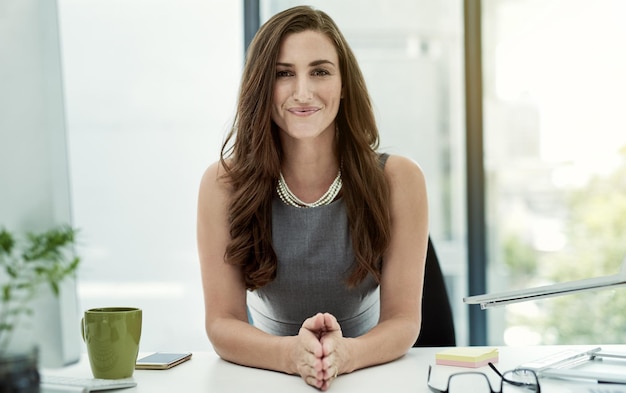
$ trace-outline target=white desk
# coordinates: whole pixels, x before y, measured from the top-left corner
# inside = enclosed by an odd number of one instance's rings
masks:
[[[135,388],[119,390],[120,393],[152,393],[169,392],[181,393],[236,392],[272,393],[283,392],[296,393],[301,392],[312,393],[318,390],[307,385],[300,377],[269,371],[244,367],[223,361],[213,352],[209,350],[202,352],[195,351],[191,360],[169,370],[136,370],[133,377],[138,384]],[[328,392],[344,393],[348,392],[361,393],[410,393],[430,392],[426,384],[428,364],[434,365],[431,382],[434,386],[444,389],[449,374],[462,371],[479,370],[489,376],[495,389],[499,389],[499,379],[489,367],[474,369],[435,365],[435,354],[442,348],[414,348],[405,356],[397,361],[339,376],[333,383]],[[528,362],[563,350],[571,346],[541,346],[539,347],[500,347],[498,367],[501,371],[508,370],[524,362]],[[626,385],[573,384],[560,380],[542,378],[540,382],[543,393],[577,393],[581,392],[598,393],[619,393],[626,392]],[[43,373],[88,378],[92,377],[87,358],[84,356],[80,363],[62,369],[44,370]],[[603,350],[626,352],[626,345],[601,345]],[[593,387],[593,391],[587,388],[579,390],[583,385]],[[473,393],[468,388],[467,393]]]

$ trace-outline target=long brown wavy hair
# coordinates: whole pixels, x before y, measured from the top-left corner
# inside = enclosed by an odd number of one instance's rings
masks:
[[[333,20],[325,13],[307,6],[299,6],[277,13],[261,27],[250,44],[243,73],[234,123],[222,147],[220,159],[226,171],[225,177],[232,187],[232,198],[229,206],[230,242],[226,249],[225,262],[241,267],[246,287],[253,290],[268,284],[276,277],[277,257],[272,245],[272,201],[281,168],[282,149],[278,128],[271,118],[271,107],[276,71],[276,62],[282,40],[288,34],[311,30],[321,32],[330,38],[337,51],[343,87],[343,96],[336,119],[338,162],[342,162],[343,197],[345,202],[355,259],[351,273],[345,283],[350,287],[356,286],[370,274],[379,282],[381,272],[382,256],[389,244],[390,232],[389,191],[378,156],[379,135],[365,81],[352,51]]]

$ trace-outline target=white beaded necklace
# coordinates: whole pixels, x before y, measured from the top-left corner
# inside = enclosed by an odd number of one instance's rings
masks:
[[[284,179],[282,172],[281,171],[280,176],[276,190],[281,200],[287,205],[300,208],[308,208],[321,206],[330,204],[335,199],[342,187],[341,171],[339,168],[338,174],[329,188],[317,201],[310,203],[303,202],[290,190]]]

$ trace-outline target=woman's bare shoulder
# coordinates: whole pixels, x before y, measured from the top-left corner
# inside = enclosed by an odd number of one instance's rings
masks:
[[[395,182],[416,181],[420,183],[424,182],[424,175],[422,170],[418,163],[411,159],[400,155],[389,155],[384,170],[385,174],[390,181]]]
[[[225,198],[230,194],[231,188],[229,184],[226,169],[221,161],[216,161],[207,167],[202,176],[200,187],[201,194],[214,197]]]

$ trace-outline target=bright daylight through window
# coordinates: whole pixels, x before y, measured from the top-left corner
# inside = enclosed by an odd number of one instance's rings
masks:
[[[617,273],[626,253],[626,86],[626,53],[623,49],[626,38],[626,2],[610,0],[588,1],[538,0],[484,0],[483,5],[483,44],[485,168],[490,269],[489,292],[523,288]],[[490,343],[525,344],[623,343],[626,338],[626,289],[619,288],[512,305],[490,311]]]

